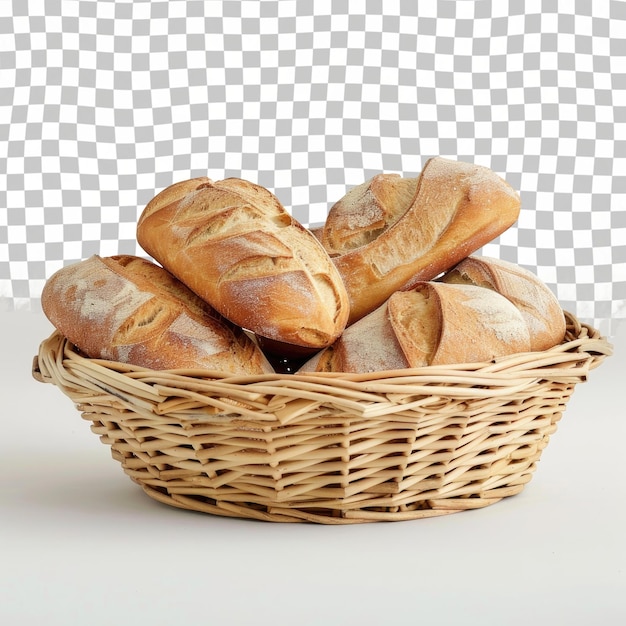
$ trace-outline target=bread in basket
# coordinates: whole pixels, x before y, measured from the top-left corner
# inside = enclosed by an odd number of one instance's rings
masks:
[[[52,383],[71,399],[129,477],[151,497],[169,505],[219,515],[283,522],[304,521],[331,524],[417,519],[483,507],[520,492],[531,479],[541,455],[562,416],[573,390],[611,351],[611,346],[598,332],[566,312],[567,328],[564,342],[549,350],[511,355],[493,362],[439,366],[371,374],[320,373],[307,375],[275,374],[237,376],[201,371],[156,371],[121,363],[86,358],[57,331],[42,343],[32,369],[36,380]]]

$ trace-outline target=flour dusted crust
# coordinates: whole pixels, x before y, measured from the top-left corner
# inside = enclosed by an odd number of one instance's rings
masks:
[[[394,221],[368,242],[332,258],[345,284],[350,301],[350,316],[348,324],[353,323],[379,306],[396,291],[409,288],[418,282],[432,280],[499,235],[518,219],[520,208],[520,198],[516,191],[503,179],[486,167],[438,157],[427,161],[416,182],[416,191],[408,208]]]
[[[438,331],[431,334],[437,339],[432,350],[425,358],[425,365],[439,365],[490,361],[496,358],[530,350],[530,340],[528,330],[521,314],[507,299],[495,292],[471,285],[452,285],[427,282],[418,284],[412,291],[423,298],[436,299],[432,308],[438,311],[437,319]],[[411,338],[411,333],[415,331],[414,321],[410,314],[411,304],[400,291],[390,299],[397,299],[399,305],[396,310],[404,316],[396,315],[396,333],[405,339],[406,350],[414,350],[419,343]],[[422,353],[420,348],[415,354],[419,357]]]
[[[253,332],[261,338],[284,345],[316,350],[331,344],[342,332],[347,322],[349,311],[348,297],[342,279],[317,237],[291,217],[273,194],[263,187],[238,178],[231,178],[216,182],[201,178],[176,184],[159,193],[145,208],[138,223],[137,234],[140,245],[154,258],[224,316],[235,324]]]
[[[361,372],[393,370],[407,368],[410,364],[404,354],[395,334],[394,329],[389,319],[387,303],[385,304],[346,329],[342,335],[333,345],[314,357],[300,368],[300,373],[314,371]]]
[[[47,281],[42,294],[42,307],[49,320],[63,335],[89,357],[107,359],[155,369],[199,368],[238,374],[259,374],[273,371],[267,359],[249,337],[225,320],[165,270],[150,261],[129,255],[102,258],[96,255],[88,259],[61,269]]]
[[[324,246],[331,256],[339,255],[369,243],[390,227],[406,212],[414,198],[417,188],[418,178],[404,178],[397,174],[382,173],[361,184],[354,187],[342,198],[331,207],[322,231],[321,239]]]
[[[396,292],[379,308],[351,325],[333,345],[311,359],[301,367],[300,373],[315,371],[329,371],[359,373],[461,363],[487,362],[499,357],[530,350],[530,342],[528,330],[519,310],[505,298],[496,292],[472,285],[456,285],[432,282],[420,282],[410,290]]]
[[[549,349],[562,342],[566,331],[564,314],[556,296],[535,274],[517,264],[489,257],[470,256],[440,278],[445,283],[471,284],[490,289],[500,293],[509,300],[520,310],[529,330],[531,342],[531,351],[541,351]]]

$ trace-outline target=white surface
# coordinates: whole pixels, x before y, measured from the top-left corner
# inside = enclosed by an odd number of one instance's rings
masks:
[[[617,353],[592,372],[588,382],[578,386],[534,476],[521,494],[481,510],[416,521],[340,526],[276,524],[216,517],[175,509],[149,499],[126,476],[70,402],[56,387],[34,382],[29,372],[39,344],[52,330],[40,313],[2,313],[2,433],[0,440],[0,623],[10,625],[164,625],[194,623],[217,625],[409,624],[554,625],[626,625],[626,417],[623,409],[626,338],[613,338]]]

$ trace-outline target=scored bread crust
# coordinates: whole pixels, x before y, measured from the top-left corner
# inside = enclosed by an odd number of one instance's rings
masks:
[[[337,202],[330,209],[321,233],[324,246],[331,256],[339,255],[371,242],[383,232],[390,227],[406,212],[414,198],[417,188],[418,178],[404,178],[397,174],[383,173],[376,175],[367,181],[352,188]]]
[[[530,351],[530,342],[528,330],[519,310],[503,296],[496,292],[472,285],[459,285],[431,282],[420,282],[410,290],[396,292],[379,308],[348,327],[336,342],[303,365],[299,373],[327,371],[361,373],[438,365],[485,362],[511,354]]]
[[[421,282],[410,291],[396,293],[390,299],[390,316],[397,336],[410,362],[426,365],[485,362],[507,355],[530,351],[530,340],[528,330],[521,314],[515,306],[498,293],[471,285],[454,285],[432,282]],[[421,310],[414,305],[415,298],[424,298],[435,301],[426,308],[436,320],[437,329],[429,328],[429,320],[419,319]],[[418,340],[426,335],[428,340],[423,342]],[[426,352],[422,347],[423,343],[429,346]],[[420,330],[422,325],[426,326],[426,331]]]
[[[418,178],[416,193],[410,206],[393,224],[370,242],[333,258],[346,287],[350,301],[350,316],[348,324],[353,323],[382,304],[393,293],[401,289],[407,289],[418,282],[432,280],[502,233],[518,219],[520,208],[520,197],[510,185],[493,171],[483,166],[437,157],[428,160]]]
[[[331,346],[319,352],[307,361],[299,368],[298,373],[321,372],[340,372],[359,373],[404,369],[411,366],[404,353],[390,321],[386,302],[377,309],[345,329],[340,338]]]
[[[278,342],[316,350],[331,344],[345,328],[349,312],[348,296],[338,271],[318,239],[288,214],[275,196],[265,188],[239,178],[231,178],[216,182],[202,179],[176,183],[160,193],[146,206],[138,222],[137,237],[142,248],[226,318],[261,337]]]
[[[103,257],[95,256],[59,270],[48,279],[42,293],[42,307],[50,322],[71,342],[88,356],[132,364],[157,370],[198,368],[240,374],[255,374],[272,373],[273,369],[256,344],[240,329],[229,323],[164,269],[145,259],[129,255]]]
[[[566,331],[566,326],[564,314],[557,298],[545,283],[530,271],[514,263],[490,257],[469,256],[439,279],[445,283],[471,284],[497,291],[513,303],[520,311],[529,329],[532,351],[541,351],[549,349],[562,342]]]

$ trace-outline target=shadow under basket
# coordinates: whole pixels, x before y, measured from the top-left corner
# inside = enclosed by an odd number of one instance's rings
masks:
[[[33,365],[33,375],[38,381],[54,383],[73,402],[127,474],[153,499],[177,507],[219,515],[282,522],[304,521],[330,524],[405,520],[441,515],[483,507],[520,492],[528,483],[577,383],[585,381],[589,372],[613,351],[611,345],[595,330],[566,312],[567,332],[563,343],[547,351],[513,355],[488,363],[453,365],[358,375],[331,374],[236,376],[197,370],[156,371],[115,362],[86,358],[57,331],[42,343]]]

